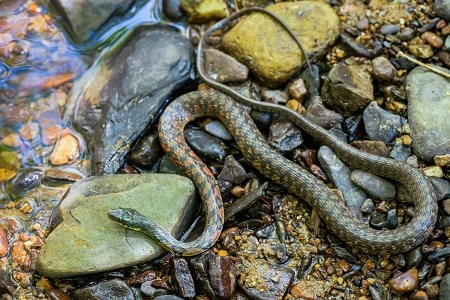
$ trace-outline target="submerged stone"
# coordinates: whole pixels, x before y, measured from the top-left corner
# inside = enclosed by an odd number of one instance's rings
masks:
[[[41,275],[51,278],[59,278],[70,277],[107,271],[133,265],[156,258],[166,251],[155,241],[143,233],[128,229],[109,219],[107,215],[108,211],[119,207],[132,208],[138,211],[155,222],[178,239],[184,230],[189,226],[197,206],[194,200],[195,189],[190,179],[178,175],[162,174],[126,175],[110,175],[98,177],[92,177],[72,185],[68,193],[59,206],[59,212],[62,222],[49,234],[37,260],[36,269]]]

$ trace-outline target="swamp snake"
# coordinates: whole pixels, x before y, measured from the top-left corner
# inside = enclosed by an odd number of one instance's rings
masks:
[[[251,9],[243,10],[232,16],[217,23],[207,30],[198,46],[197,59],[197,68],[200,78],[215,90],[196,91],[178,97],[165,109],[160,119],[159,134],[161,145],[171,159],[195,184],[201,197],[206,218],[204,232],[193,242],[182,242],[177,240],[156,224],[132,209],[124,208],[110,210],[109,217],[124,226],[147,234],[156,240],[169,251],[186,256],[195,255],[212,247],[220,235],[223,225],[223,208],[219,189],[215,179],[208,168],[187,145],[184,136],[184,129],[186,124],[200,117],[209,116],[218,118],[229,130],[246,159],[264,175],[307,202],[335,234],[350,246],[370,254],[390,254],[408,251],[423,242],[431,232],[437,219],[437,207],[431,185],[421,172],[401,162],[363,152],[341,141],[324,129],[316,125],[301,115],[285,107],[272,103],[257,101],[244,96],[225,85],[210,79],[203,71],[203,49],[207,40],[213,32],[249,11],[260,11],[267,13],[264,9]],[[278,114],[287,118],[316,140],[331,148],[337,156],[352,168],[359,169],[397,181],[403,185],[414,199],[415,215],[408,224],[403,224],[392,230],[375,230],[356,219],[342,201],[321,181],[311,174],[269,147],[247,112],[241,104],[256,110]]]

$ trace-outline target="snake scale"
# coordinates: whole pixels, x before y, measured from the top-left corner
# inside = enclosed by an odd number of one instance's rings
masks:
[[[200,78],[216,90],[196,91],[183,95],[176,99],[164,110],[159,123],[159,137],[163,148],[172,161],[195,183],[201,198],[206,218],[204,232],[193,242],[180,242],[156,224],[136,211],[128,208],[120,208],[109,211],[109,217],[124,226],[147,234],[156,240],[169,251],[185,256],[195,255],[210,248],[217,241],[223,226],[223,210],[220,192],[215,179],[208,168],[188,146],[184,137],[184,128],[189,122],[204,116],[218,117],[229,130],[246,159],[264,175],[307,202],[315,210],[330,229],[350,246],[371,254],[390,254],[408,251],[423,242],[431,232],[437,219],[437,205],[434,199],[434,192],[429,182],[420,171],[398,161],[369,154],[356,149],[341,141],[324,129],[314,124],[301,115],[285,107],[272,103],[256,101],[240,94],[228,87],[209,78],[203,71],[203,51],[206,41],[213,32],[249,11],[260,11],[271,15],[279,21],[273,14],[263,9],[252,8],[241,11],[227,19],[220,21],[207,30],[198,46],[197,59],[197,68]],[[415,215],[409,223],[401,225],[393,230],[375,230],[356,219],[342,201],[321,181],[311,174],[269,147],[242,104],[256,110],[279,114],[289,119],[301,129],[318,141],[330,147],[338,157],[352,168],[359,169],[397,181],[403,185],[414,199]],[[292,32],[282,23],[292,36]]]

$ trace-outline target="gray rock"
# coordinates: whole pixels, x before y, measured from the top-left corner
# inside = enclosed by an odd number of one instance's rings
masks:
[[[450,198],[450,185],[449,181],[444,179],[433,177],[429,177],[434,188],[436,197],[436,201],[439,201],[445,199]]]
[[[125,13],[135,1],[133,0],[52,0],[54,5],[65,17],[68,23],[66,27],[68,31],[76,42],[83,42],[87,40],[91,37],[92,33],[96,31],[109,20],[112,16]]]
[[[385,35],[394,35],[399,32],[401,28],[400,25],[396,24],[383,24],[380,29],[381,33]]]
[[[437,15],[444,18],[448,21],[450,20],[450,1],[448,0],[435,0],[434,3],[434,9]]]
[[[381,108],[378,105],[375,101],[372,101],[363,112],[363,118],[365,126],[366,132],[370,140],[375,141],[382,141],[386,144],[391,142],[397,134],[397,129],[402,127],[402,125],[406,123],[406,119],[400,116],[396,115]]]
[[[361,207],[362,203],[366,200],[368,196],[366,192],[360,188],[351,181],[351,171],[334,153],[330,148],[326,146],[321,146],[318,152],[318,158],[320,163],[322,167],[326,172],[328,176],[333,183],[342,193],[344,197],[347,206]]]
[[[133,265],[153,259],[166,251],[149,237],[143,233],[127,229],[108,218],[107,213],[110,209],[121,207],[133,208],[154,221],[169,232],[175,237],[179,238],[183,231],[188,227],[197,205],[193,198],[195,194],[194,186],[188,178],[176,175],[162,174],[148,174],[144,175],[110,175],[98,177],[92,177],[72,185],[69,192],[60,204],[59,211],[62,222],[49,234],[37,260],[36,269],[41,275],[53,278],[70,277],[101,272]]]
[[[406,162],[409,157],[410,157],[411,153],[411,148],[404,145],[402,141],[400,140],[395,140],[394,145],[390,153],[389,152],[389,157],[394,159],[398,161],[402,161]]]
[[[440,283],[439,294],[439,299],[450,299],[450,274],[446,274],[442,279]]]
[[[184,132],[186,140],[189,145],[199,156],[218,161],[221,161],[229,154],[230,150],[228,146],[221,140],[203,131],[197,129],[191,128],[187,128]]]
[[[322,94],[325,104],[332,109],[342,114],[347,117],[363,110],[368,104],[374,100],[372,80],[371,75],[366,71],[365,67],[357,64],[350,59],[336,64],[330,71],[326,77],[322,89]]]
[[[282,153],[287,153],[295,148],[299,146],[303,143],[303,137],[301,131],[289,120],[285,118],[279,118],[271,123],[269,130],[268,144],[275,148]]]
[[[411,130],[411,136],[414,146],[413,151],[418,157],[427,161],[432,162],[435,155],[442,155],[450,153],[450,132],[449,127],[450,97],[450,81],[443,77],[422,67],[417,67],[408,74],[405,84],[408,101],[408,118]],[[434,67],[444,72],[449,73],[448,69],[435,66]]]
[[[97,175],[115,173],[124,162],[124,158],[136,140],[149,125],[154,122],[158,111],[170,95],[190,78],[191,65],[191,52],[190,43],[175,30],[168,27],[152,26],[143,26],[136,29],[125,39],[101,59],[100,63],[95,65],[76,83],[68,100],[70,104],[68,111],[68,115],[73,121],[74,126],[82,131],[92,148],[92,175]]]
[[[80,288],[74,291],[74,300],[94,300],[98,299],[127,300],[132,300],[136,299],[131,288],[126,285],[122,280],[116,279],[105,281],[97,284]]]
[[[373,72],[376,77],[381,80],[389,81],[396,77],[396,69],[388,59],[382,56],[378,56],[380,57],[377,57],[372,60]]]
[[[383,178],[361,170],[354,170],[351,174],[351,180],[360,187],[364,189],[368,193],[373,196],[381,200],[389,201],[394,199],[396,194],[395,184],[394,184]]]

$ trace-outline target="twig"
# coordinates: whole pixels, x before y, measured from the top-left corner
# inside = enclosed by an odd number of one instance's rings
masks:
[[[402,57],[410,61],[431,71],[447,78],[450,78],[450,74],[433,67],[433,66],[428,65],[407,55],[401,51],[398,51],[397,55]]]

